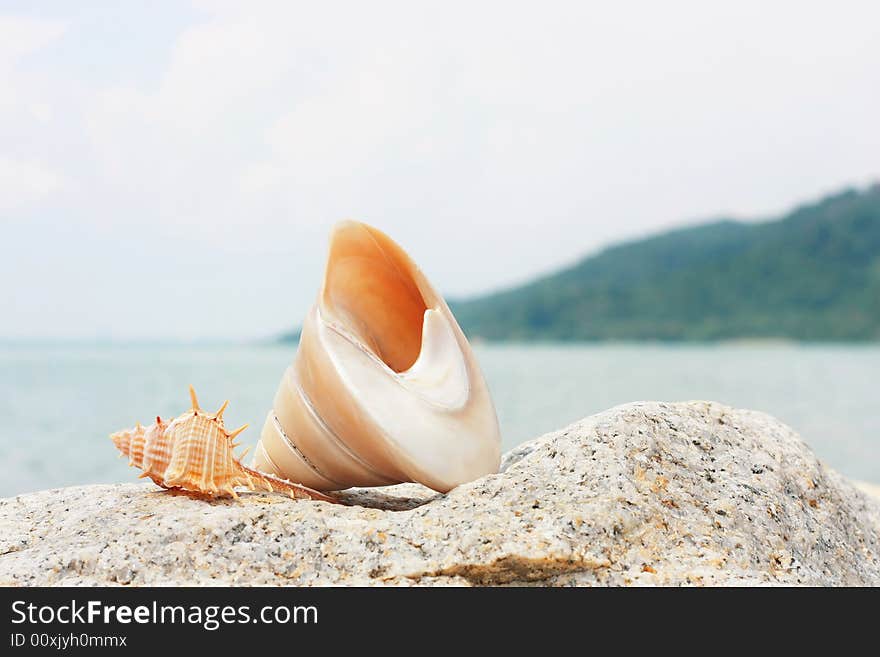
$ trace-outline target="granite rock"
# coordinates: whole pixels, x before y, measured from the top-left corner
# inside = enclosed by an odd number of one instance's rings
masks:
[[[236,500],[207,501],[141,484],[96,485],[44,491],[0,500],[0,583],[8,585],[263,585],[389,584],[394,585],[751,585],[755,584],[880,585],[880,503],[822,464],[792,430],[768,415],[703,401],[672,404],[648,402],[619,406],[517,447],[505,456],[501,471],[442,495],[413,484],[344,493],[348,506],[290,500],[280,495],[249,493]]]

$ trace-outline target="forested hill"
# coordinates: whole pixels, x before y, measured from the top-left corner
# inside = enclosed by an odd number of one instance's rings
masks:
[[[863,191],[849,190],[798,208],[778,220],[761,223],[718,221],[613,246],[570,267],[514,289],[450,304],[468,336],[496,340],[709,340],[747,338],[784,338],[800,340],[880,340],[880,184]]]

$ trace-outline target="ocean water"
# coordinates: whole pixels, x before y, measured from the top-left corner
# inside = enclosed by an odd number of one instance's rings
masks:
[[[779,345],[478,345],[476,351],[495,398],[506,449],[593,413],[627,401],[708,399],[769,412],[797,429],[821,458],[850,477],[880,483],[880,346]],[[0,346],[0,497],[65,485],[135,480],[137,473],[116,455],[107,434],[140,421],[147,424],[158,414],[168,418],[189,408],[187,384],[194,383],[204,407],[217,407],[226,397],[232,401],[225,417],[230,428],[247,422],[252,426],[240,437],[243,444],[254,444],[279,381],[295,350],[294,346],[75,346]]]

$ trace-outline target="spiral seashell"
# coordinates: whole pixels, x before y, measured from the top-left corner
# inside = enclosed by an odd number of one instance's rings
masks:
[[[244,466],[234,454],[233,439],[245,429],[245,425],[231,432],[226,431],[222,416],[227,406],[226,401],[215,414],[205,413],[199,406],[195,391],[190,387],[192,409],[167,423],[157,416],[155,424],[144,427],[139,423],[133,428],[111,434],[111,439],[122,454],[129,457],[129,464],[144,471],[141,477],[149,477],[157,484],[165,488],[176,488],[213,497],[238,497],[235,487],[283,492],[294,498],[305,498],[336,502],[332,497]]]
[[[471,347],[444,300],[402,248],[376,228],[357,222],[342,222],[332,233],[322,289],[303,325],[296,357],[282,378],[255,451],[253,467],[298,481],[317,490],[337,490],[355,486],[380,486],[403,482],[418,482],[441,492],[498,470],[500,459],[500,434],[495,408]]]

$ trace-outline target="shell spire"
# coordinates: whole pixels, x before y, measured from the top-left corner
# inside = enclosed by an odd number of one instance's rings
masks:
[[[227,400],[215,414],[207,414],[200,408],[194,388],[190,386],[191,409],[167,423],[157,417],[156,422],[146,427],[141,425],[111,434],[111,439],[122,454],[129,457],[129,464],[144,471],[139,477],[148,477],[163,488],[176,488],[213,497],[238,497],[235,488],[259,489],[284,493],[295,499],[310,499],[338,503],[336,499],[328,495],[243,465],[240,457],[234,456],[232,439],[246,429],[248,424],[228,433],[223,425],[222,415],[228,404]]]
[[[404,250],[384,233],[363,223],[351,221],[339,223],[332,232],[323,285],[303,325],[295,360],[283,375],[256,448],[253,463],[258,469],[284,476],[320,490],[337,490],[355,486],[377,486],[414,481],[442,492],[498,470],[500,462],[500,432],[493,402],[473,351],[447,304]]]

